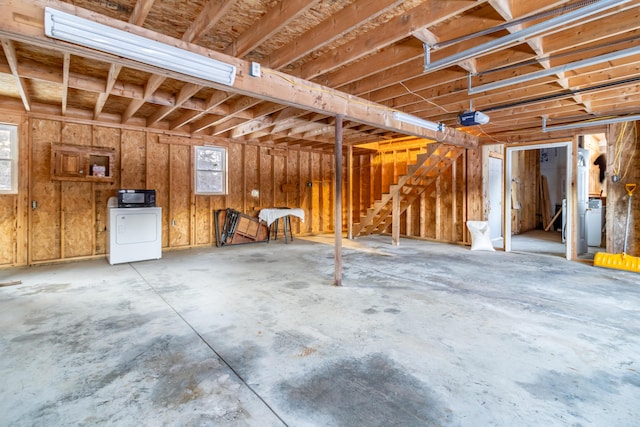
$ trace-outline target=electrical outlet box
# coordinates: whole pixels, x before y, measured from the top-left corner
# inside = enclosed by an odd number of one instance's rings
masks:
[[[251,62],[250,69],[250,75],[254,77],[261,77],[261,67],[260,63],[255,62]]]

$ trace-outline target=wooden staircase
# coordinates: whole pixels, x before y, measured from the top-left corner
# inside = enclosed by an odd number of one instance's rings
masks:
[[[399,177],[397,183],[391,185],[388,193],[384,193],[381,199],[374,201],[373,206],[368,208],[366,216],[360,218],[360,222],[353,225],[353,237],[383,232],[392,222],[392,215],[395,197],[401,214],[433,183],[442,172],[448,169],[451,165],[465,150],[462,148],[440,143],[428,145],[427,152],[417,156],[416,163],[408,166],[406,174]]]

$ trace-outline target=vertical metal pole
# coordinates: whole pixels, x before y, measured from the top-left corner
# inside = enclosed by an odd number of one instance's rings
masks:
[[[342,286],[342,137],[343,117],[337,114],[335,122],[335,190],[334,194],[335,199],[334,227],[335,243],[334,245],[335,253],[334,257],[335,263],[334,286]]]
[[[347,166],[347,193],[346,197],[347,209],[347,238],[351,240],[353,239],[353,146],[349,145],[348,149]]]

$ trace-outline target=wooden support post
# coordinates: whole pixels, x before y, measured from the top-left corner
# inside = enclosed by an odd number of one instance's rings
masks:
[[[335,263],[334,286],[342,286],[342,135],[343,117],[337,114],[335,124],[335,193],[335,200],[334,229],[335,243],[334,247],[335,253],[334,255]]]
[[[401,200],[399,188],[393,191],[392,200],[392,242],[394,246],[398,246],[400,242],[400,198]]]
[[[348,149],[347,166],[347,193],[346,197],[347,211],[347,238],[351,240],[353,239],[353,172],[353,146],[349,145]]]

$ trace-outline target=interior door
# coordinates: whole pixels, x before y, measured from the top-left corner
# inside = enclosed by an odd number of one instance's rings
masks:
[[[489,157],[489,181],[488,185],[489,199],[489,215],[490,237],[493,240],[503,237],[503,220],[502,222],[503,211],[502,207],[503,203],[503,160],[495,157]]]

